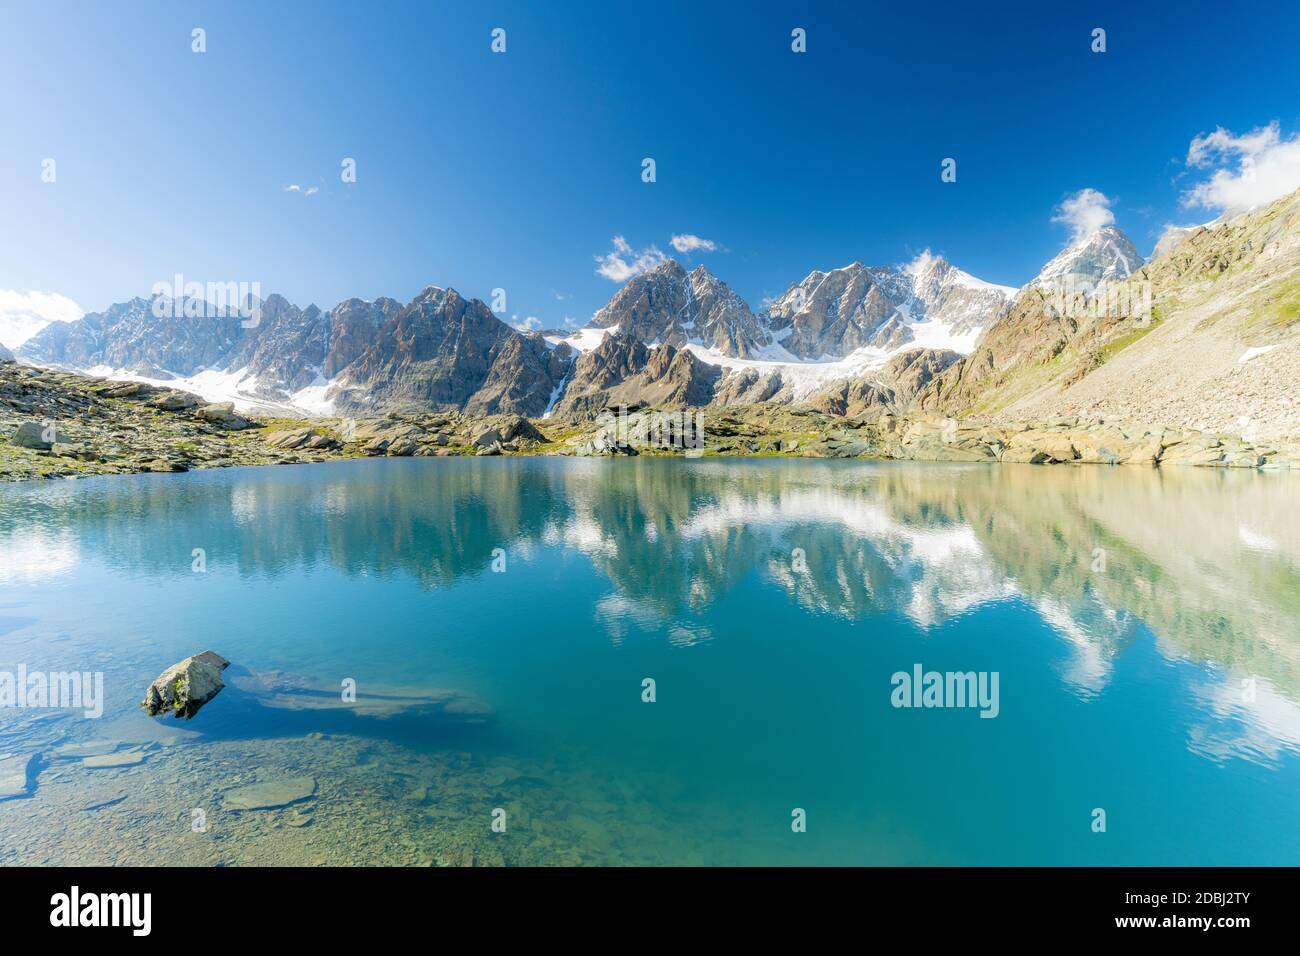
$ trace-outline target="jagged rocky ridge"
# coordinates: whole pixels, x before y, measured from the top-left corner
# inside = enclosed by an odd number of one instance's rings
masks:
[[[667,344],[679,348],[693,341],[725,354],[745,358],[754,357],[762,347],[771,344],[772,336],[739,295],[700,265],[688,273],[678,262],[670,259],[655,268],[634,277],[589,322],[590,328],[614,328],[647,344]]]
[[[303,310],[276,294],[262,302],[255,321],[235,311],[217,312],[205,303],[184,302],[178,319],[165,303],[155,310],[155,301],[138,298],[74,322],[54,322],[21,346],[20,358],[39,366],[129,375],[164,381],[218,370],[249,400],[264,399],[266,408],[292,405],[305,389],[317,388],[330,410],[446,407],[484,414],[502,411],[541,415],[570,363],[570,349],[549,347],[540,336],[520,333],[496,318],[480,300],[465,300],[453,289],[428,288],[407,306],[385,297],[371,302],[352,298],[325,312],[312,305]]]
[[[1029,423],[1135,421],[1178,431],[1241,435],[1253,442],[1300,434],[1300,193],[1265,208],[1183,233],[1147,264],[1120,231],[1109,226],[1074,242],[1014,297],[926,254],[904,270],[853,265],[811,274],[758,313],[702,266],[688,272],[673,260],[631,279],[594,318],[592,326],[607,331],[597,347],[578,353],[561,335],[518,332],[496,318],[484,304],[448,289],[428,288],[412,302],[349,300],[330,310],[300,309],[275,295],[265,301],[260,322],[250,327],[235,315],[182,320],[154,318],[148,300],[136,299],[74,323],[54,323],[22,346],[20,360],[62,368],[120,370],[161,379],[215,369],[270,402],[295,403],[308,393],[326,414],[367,415],[389,411],[451,410],[474,415],[505,413],[564,421],[590,421],[614,406],[798,406],[852,418],[927,414],[1000,427]],[[1094,308],[1117,282],[1142,290],[1148,301],[1136,311]]]
[[[953,336],[965,336],[989,323],[1007,309],[1015,290],[985,283],[926,252],[906,268],[869,267],[860,262],[827,272],[815,271],[790,287],[756,316],[735,292],[700,266],[688,273],[673,259],[632,278],[590,322],[588,328],[617,330],[647,344],[696,345],[731,358],[808,361],[842,358],[860,349],[895,350],[915,340],[917,323],[934,323]]]
[[[903,270],[867,266],[859,262],[828,272],[815,271],[772,303],[765,314],[774,338],[789,353],[805,360],[839,357],[865,347],[893,351],[916,340],[915,323],[936,323],[944,327],[949,335],[960,337],[975,332],[1005,312],[1015,290],[984,283],[927,252]]]
[[[203,382],[179,384],[205,393],[216,390],[267,412],[295,407],[329,414],[400,409],[454,409],[474,414],[498,413],[590,417],[607,404],[701,404],[764,401],[790,403],[808,398],[810,389],[789,380],[790,368],[816,358],[840,359],[858,349],[875,349],[875,364],[912,342],[918,322],[957,336],[971,335],[1005,311],[1010,291],[983,283],[928,253],[906,270],[853,266],[811,275],[756,315],[739,295],[701,266],[689,272],[672,259],[630,280],[593,319],[592,327],[617,331],[616,342],[588,359],[554,336],[519,331],[500,321],[480,300],[464,298],[453,289],[430,287],[405,306],[392,299],[349,299],[327,311],[296,306],[278,294],[225,312],[199,300],[134,299],[74,322],[54,322],[22,345],[20,359],[35,365],[164,382],[203,376]],[[737,374],[712,357],[762,360],[763,370]]]

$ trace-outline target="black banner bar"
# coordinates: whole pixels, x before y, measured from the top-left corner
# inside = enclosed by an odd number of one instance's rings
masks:
[[[449,920],[464,928],[490,927],[493,935],[526,932],[533,943],[589,931],[616,918],[631,931],[657,934],[702,923],[762,939],[815,926],[863,934],[912,928],[927,939],[1031,940],[1102,935],[1145,939],[1203,937],[1229,945],[1243,934],[1291,935],[1296,927],[1296,869],[639,869],[596,870],[462,869],[58,869],[0,870],[7,942],[44,935],[181,940],[216,925],[223,933],[279,925],[298,942],[379,944],[375,931],[427,932]]]

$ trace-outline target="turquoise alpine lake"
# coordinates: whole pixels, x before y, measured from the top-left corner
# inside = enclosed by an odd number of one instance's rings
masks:
[[[0,489],[0,864],[191,865],[1300,864],[1300,478],[1252,471],[703,459],[444,458],[381,460],[48,482]],[[172,664],[208,649],[230,660],[225,688],[191,719],[148,718],[138,706],[150,682]]]

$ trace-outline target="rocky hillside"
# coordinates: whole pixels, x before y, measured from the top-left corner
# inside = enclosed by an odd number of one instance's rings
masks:
[[[632,335],[620,332],[606,336],[596,348],[577,357],[561,393],[548,417],[581,421],[594,418],[607,407],[678,406],[703,406],[715,401],[714,387],[721,376],[721,370],[700,360],[690,352],[665,344],[652,349]]]
[[[871,405],[870,415],[846,417],[842,410],[753,405],[705,411],[700,446],[662,441],[666,429],[682,434],[653,408],[573,421],[525,418],[514,414],[472,415],[457,410],[393,412],[379,418],[247,419],[227,404],[208,404],[192,394],[135,382],[121,382],[0,362],[0,481],[142,472],[180,472],[204,468],[322,461],[340,457],[419,457],[461,455],[557,454],[587,456],[630,455],[778,455],[825,458],[873,458],[937,461],[1300,469],[1300,442],[1252,443],[1239,438],[1112,421],[1076,420],[1047,425],[980,425],[939,417],[891,414]],[[613,394],[653,393],[653,404],[684,404],[699,361],[688,353],[666,347],[647,351],[646,364],[611,387]],[[897,385],[925,377],[928,358],[920,353],[894,371]]]
[[[222,360],[228,369],[247,369],[252,392],[274,398],[284,398],[312,384],[318,376],[329,347],[330,324],[322,319],[321,311],[313,305],[304,310],[289,302],[281,295],[273,294],[261,304],[259,323],[254,333],[244,336]]]
[[[376,341],[380,332],[403,308],[401,303],[392,298],[382,297],[373,301],[352,298],[340,303],[327,314],[330,326],[329,345],[321,369],[321,377],[328,381],[333,379],[362,355]]]
[[[811,407],[837,415],[858,417],[906,413],[915,398],[933,379],[960,359],[960,354],[950,350],[914,349],[896,355],[868,377],[861,377],[836,383],[813,397],[807,404]]]
[[[1261,440],[1300,435],[1300,195],[1300,191],[1262,208],[1193,232],[1153,261],[1136,270],[1127,282],[1082,300],[1038,285],[1024,289],[1009,313],[986,331],[973,351],[938,377],[917,398],[918,409],[991,422],[1050,421],[1073,418],[1135,418],[1169,427],[1238,435]]]
[[[262,442],[260,425],[236,413],[230,405],[206,403],[196,396],[154,387],[0,362],[0,480],[146,472],[184,472],[192,468],[321,461],[342,444],[326,438],[307,448],[290,451],[276,449]]]

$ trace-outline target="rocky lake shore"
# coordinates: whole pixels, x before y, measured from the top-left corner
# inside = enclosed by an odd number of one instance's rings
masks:
[[[1300,438],[1272,442],[1124,420],[1063,419],[1051,422],[989,423],[930,415],[844,417],[817,410],[765,404],[670,411],[643,408],[583,421],[531,419],[516,415],[472,416],[457,411],[392,413],[376,418],[269,419],[239,413],[228,403],[210,403],[194,395],[162,387],[0,362],[0,481],[154,472],[173,473],[205,468],[320,462],[345,458],[528,455],[626,456],[636,455],[769,456],[1004,463],[1230,467],[1280,470],[1300,468]],[[702,441],[681,442],[673,424],[687,420],[703,423]]]

